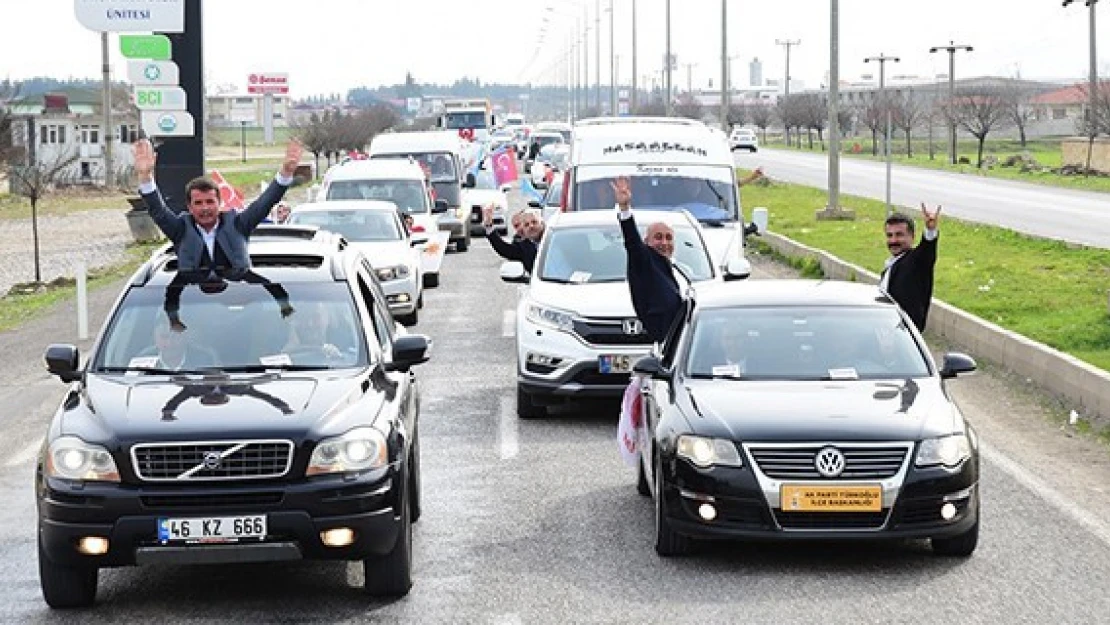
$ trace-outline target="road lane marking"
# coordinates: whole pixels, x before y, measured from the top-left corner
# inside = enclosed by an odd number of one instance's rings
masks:
[[[514,337],[516,332],[516,313],[515,309],[508,309],[503,311],[503,318],[502,337]]]
[[[515,403],[513,399],[509,397],[500,398],[499,415],[498,443],[500,458],[504,460],[516,457],[519,452],[518,432],[519,422],[514,413]]]
[[[1063,514],[1092,533],[1101,541],[1110,547],[1110,527],[1098,518],[1074,503],[1027,469],[992,447],[980,440],[980,452],[983,458],[1000,468],[1011,477]]]
[[[36,440],[31,443],[21,451],[14,455],[5,462],[5,467],[15,467],[20,466],[36,458],[42,444],[42,440]]]

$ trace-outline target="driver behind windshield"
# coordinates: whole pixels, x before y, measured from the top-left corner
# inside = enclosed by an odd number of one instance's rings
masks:
[[[322,302],[313,302],[308,304],[292,318],[290,338],[282,351],[296,364],[312,364],[331,363],[348,359],[348,355],[354,350],[346,350],[330,342],[328,335],[332,322],[331,316],[327,306]]]

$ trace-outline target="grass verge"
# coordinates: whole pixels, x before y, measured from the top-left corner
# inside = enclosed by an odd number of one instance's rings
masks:
[[[115,210],[123,213],[130,209],[126,194],[95,189],[82,189],[78,190],[68,190],[50,194],[41,199],[38,205],[38,216],[67,215],[78,212],[94,210]],[[31,215],[30,202],[24,197],[12,194],[0,194],[0,220],[11,219],[29,219]]]
[[[59,278],[43,286],[41,290],[26,294],[10,294],[0,297],[0,331],[11,330],[55,305],[74,297],[76,292],[74,278]],[[130,244],[127,250],[127,260],[115,265],[90,271],[88,278],[88,287],[89,291],[129,276],[149,257],[152,251],[164,243]]]
[[[1072,355],[1105,370],[1110,370],[1110,317],[1107,288],[1110,283],[1110,250],[1092,249],[1024,235],[1002,228],[970,223],[942,216],[934,296],[970,313]],[[816,221],[815,211],[826,204],[826,193],[818,189],[776,182],[753,184],[743,187],[746,207],[767,206],[772,230],[878,273],[887,255],[883,237],[884,206],[883,202],[842,195],[841,204],[856,211],[856,221]]]

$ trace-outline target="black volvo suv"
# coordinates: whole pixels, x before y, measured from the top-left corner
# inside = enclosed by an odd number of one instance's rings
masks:
[[[404,595],[411,586],[411,524],[420,516],[419,393],[412,366],[427,360],[428,339],[396,327],[369,261],[334,234],[303,227],[263,226],[250,243],[253,270],[237,275],[177,273],[172,249],[158,251],[134,276],[119,298],[84,365],[74,345],[51,345],[45,357],[48,370],[70,386],[49,427],[36,469],[40,584],[46,602],[54,608],[87,606],[95,602],[99,568],[131,565],[257,562],[303,559],[362,560],[367,592],[376,595]]]

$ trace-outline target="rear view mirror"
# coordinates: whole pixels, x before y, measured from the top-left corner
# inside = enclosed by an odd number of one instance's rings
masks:
[[[949,352],[944,355],[942,367],[940,373],[941,377],[947,379],[955,378],[959,373],[971,373],[977,369],[977,364],[975,360],[969,356],[965,354],[957,352]]]
[[[476,185],[476,179],[473,173],[468,172],[464,180],[463,184],[463,188],[474,188]]]
[[[429,359],[428,350],[431,344],[430,340],[426,336],[419,334],[399,335],[392,343],[392,357],[385,366],[387,371],[407,371],[413,366],[425,362]]]
[[[505,282],[514,283],[527,283],[529,278],[527,273],[522,263],[518,261],[510,261],[502,264],[499,271],[501,279]]]
[[[737,257],[733,257],[728,260],[724,270],[724,280],[729,281],[744,279],[750,277],[752,269],[751,264],[746,258]]]
[[[768,209],[764,207],[755,207],[752,212],[752,222],[756,225],[758,234],[763,234],[767,231],[768,223]]]
[[[637,361],[633,366],[633,372],[637,374],[644,375],[658,379],[670,379],[670,372],[664,368],[658,357],[654,356],[645,356]]]
[[[82,373],[78,370],[79,364],[79,351],[77,347],[71,344],[53,344],[47,347],[44,357],[48,372],[59,377],[62,381],[67,383],[79,380]]]

